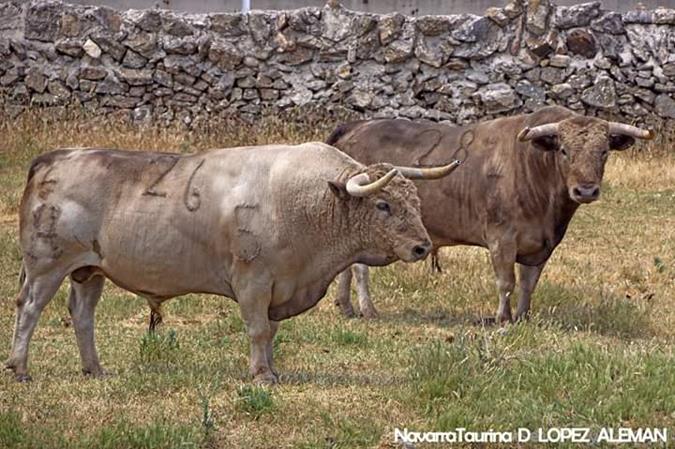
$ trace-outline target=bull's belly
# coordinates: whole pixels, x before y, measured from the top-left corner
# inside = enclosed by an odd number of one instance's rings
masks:
[[[223,276],[219,279],[207,270],[187,267],[183,264],[154,263],[140,264],[130,263],[121,259],[110,258],[102,261],[99,268],[105,276],[117,285],[129,291],[143,296],[155,298],[170,298],[190,293],[207,293],[234,297],[230,284]]]

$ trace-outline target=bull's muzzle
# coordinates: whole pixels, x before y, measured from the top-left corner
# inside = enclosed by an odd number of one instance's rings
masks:
[[[586,183],[582,184],[579,184],[572,188],[570,192],[571,198],[575,201],[582,204],[589,203],[597,200],[600,194],[600,185],[593,183]]]

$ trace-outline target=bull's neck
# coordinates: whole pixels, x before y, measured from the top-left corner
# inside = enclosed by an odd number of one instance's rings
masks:
[[[332,193],[326,181],[318,188],[304,190],[294,198],[295,207],[299,208],[298,220],[302,223],[294,223],[293,228],[289,232],[301,233],[299,238],[314,266],[321,265],[323,269],[337,270],[336,264],[350,262],[355,262],[366,246],[365,233],[363,226],[363,220],[353,215],[354,208],[350,208],[346,202],[363,201],[357,198],[341,199]],[[351,174],[345,173],[340,178],[348,179]]]
[[[552,224],[555,228],[555,234],[564,234],[567,226],[578,206],[577,202],[573,201],[569,195],[564,171],[555,152],[545,152],[532,148],[525,148],[526,157],[516,158],[521,162],[517,188],[525,191],[526,199],[521,201],[522,207],[534,209],[529,211],[534,216],[543,216],[552,220]]]

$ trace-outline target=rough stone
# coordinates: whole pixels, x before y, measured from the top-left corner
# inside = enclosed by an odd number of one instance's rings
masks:
[[[526,80],[521,80],[516,84],[515,91],[523,97],[537,100],[542,103],[545,99],[546,95],[545,89],[540,86],[534,85],[530,81]]]
[[[83,44],[82,48],[85,53],[90,57],[94,59],[99,59],[102,53],[101,49],[95,42],[88,38],[84,44]]]
[[[139,54],[129,49],[125,54],[125,55],[122,61],[122,65],[126,67],[137,69],[144,67],[148,61],[148,60]]]
[[[91,34],[91,40],[104,52],[108,54],[117,61],[121,61],[126,51],[126,47],[119,42],[113,37],[107,34],[101,33]],[[84,51],[87,51],[86,47]]]
[[[140,70],[124,68],[120,68],[117,72],[117,77],[132,86],[150,85],[153,81],[153,71],[148,69]]]
[[[551,87],[551,91],[552,95],[556,97],[561,99],[565,99],[571,97],[575,92],[574,88],[568,83],[564,83],[560,84],[557,84]]]
[[[601,6],[601,2],[598,1],[592,2],[580,4],[569,7],[558,7],[554,16],[554,24],[561,29],[568,29],[578,27],[584,27],[589,25],[592,19],[597,18]]]
[[[538,35],[542,35],[546,32],[547,26],[547,22],[550,10],[550,5],[549,0],[540,0],[536,1],[529,1],[527,5],[527,12],[526,29],[531,33]]]
[[[162,23],[161,19],[161,15],[159,11],[153,10],[146,10],[142,11],[137,11],[138,14],[135,18],[136,25],[141,29],[145,31],[153,33],[159,31]]]
[[[420,32],[422,34],[426,36],[437,36],[448,32],[450,26],[450,22],[446,16],[421,16],[415,22],[415,26]]]
[[[68,13],[64,13],[61,17],[60,22],[59,32],[61,36],[70,37],[75,37],[79,36],[81,29],[81,23],[79,17],[76,15]]]
[[[60,80],[50,80],[47,87],[48,92],[56,97],[60,103],[61,103],[66,101],[69,96],[70,98],[71,93],[67,86]]]
[[[505,8],[491,7],[485,10],[485,16],[494,22],[499,26],[502,27],[506,26],[510,20],[504,9]]]
[[[62,4],[59,2],[37,2],[28,4],[25,19],[25,29],[24,33],[26,38],[46,42],[52,42],[57,38],[61,21],[62,9]]]
[[[98,66],[84,66],[80,68],[80,77],[87,80],[100,80],[106,77],[107,73],[108,73],[106,69],[102,67]]]
[[[522,103],[512,88],[508,85],[504,83],[498,83],[494,84],[490,84],[479,90],[476,94],[488,113],[497,113],[510,111],[520,106]]]
[[[388,15],[382,17],[378,25],[378,32],[380,44],[384,46],[390,43],[401,33],[403,25],[405,21],[405,16],[399,13],[396,13]]]
[[[209,15],[210,21],[210,26],[212,30],[223,36],[239,36],[244,34],[244,22],[242,14],[230,13],[217,13]]]
[[[581,96],[581,101],[589,106],[600,109],[613,109],[616,105],[616,94],[614,81],[610,78],[605,76],[601,76],[597,78],[592,86],[584,90]]]
[[[672,96],[667,94],[661,94],[656,97],[654,103],[657,114],[661,116],[666,118],[675,119],[675,100],[673,100]]]
[[[77,39],[60,39],[55,44],[55,50],[59,53],[67,55],[74,58],[78,58],[82,56],[83,50],[81,42]]]
[[[540,75],[540,79],[544,81],[549,84],[559,84],[563,82],[566,78],[566,71],[563,69],[548,66],[541,69]]]
[[[212,43],[208,53],[208,59],[219,67],[225,70],[231,70],[237,67],[243,59],[243,57],[231,43],[218,39]]]
[[[462,24],[450,33],[452,37],[462,42],[467,42],[471,43],[476,42],[484,38],[488,34],[490,26],[494,25],[487,17],[471,16],[468,19],[461,23]]]
[[[103,94],[119,94],[127,92],[129,90],[128,85],[121,82],[115,77],[110,73],[105,79],[97,83],[95,90],[96,93]]]
[[[188,55],[196,53],[197,49],[197,45],[195,41],[190,37],[182,37],[184,38],[167,36],[163,41],[162,46],[165,51],[170,54],[175,54]]]
[[[567,38],[567,47],[571,53],[581,55],[589,59],[595,57],[597,50],[595,39],[589,32],[579,29],[571,31]]]
[[[144,32],[139,32],[133,34],[125,39],[122,43],[126,46],[142,56],[149,59],[153,57],[157,49],[157,38],[155,34]]]
[[[603,15],[591,23],[591,28],[595,31],[603,33],[614,34],[623,34],[625,31],[623,20],[621,14],[617,12],[608,12]]]
[[[31,67],[27,72],[25,78],[25,86],[34,91],[40,93],[42,93],[46,90],[47,80],[43,73],[41,69],[36,67]]]
[[[504,12],[509,19],[513,19],[519,16],[523,13],[523,2],[520,0],[509,0],[504,7]]]
[[[571,61],[571,57],[567,55],[562,55],[558,54],[552,56],[549,63],[551,67],[565,68],[569,66]]]

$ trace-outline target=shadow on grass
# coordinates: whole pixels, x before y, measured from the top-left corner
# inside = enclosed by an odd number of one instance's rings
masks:
[[[626,339],[647,338],[654,335],[648,316],[648,302],[621,297],[617,294],[596,288],[592,289],[571,288],[542,281],[536,291],[532,303],[532,314],[545,324],[552,324],[564,330],[593,332],[600,335],[617,337]],[[438,307],[427,310],[422,310],[406,307],[399,312],[388,313],[381,310],[381,321],[396,324],[421,325],[430,325],[445,327],[472,325],[477,327],[494,326],[494,315],[479,314],[476,309],[480,304],[475,307],[460,309],[450,305],[446,308]],[[517,301],[512,302],[514,309]],[[496,293],[494,299],[496,308]]]
[[[400,376],[388,373],[368,373],[364,372],[360,373],[353,371],[331,371],[299,370],[287,371],[282,369],[280,373],[281,377],[281,383],[285,385],[308,385],[308,384],[325,387],[330,386],[401,386],[406,382],[405,376]]]
[[[543,282],[536,291],[533,300],[533,312],[541,321],[555,325],[566,330],[586,331],[602,335],[629,339],[651,337],[654,333],[649,321],[647,310],[648,302],[621,297],[617,294],[598,289],[589,289],[567,288],[559,285]]]

